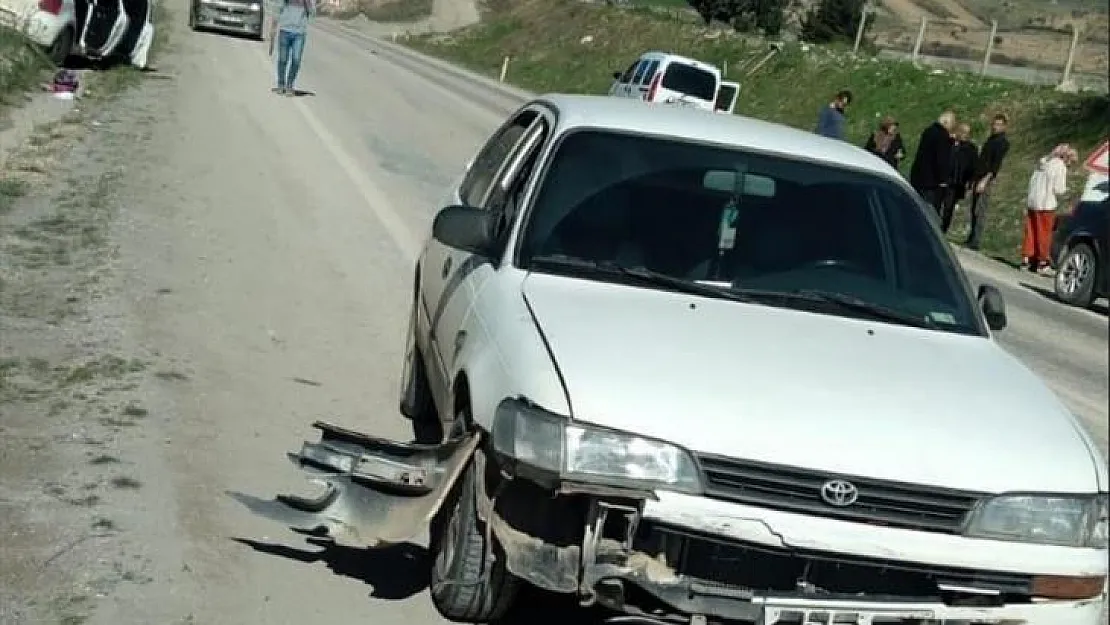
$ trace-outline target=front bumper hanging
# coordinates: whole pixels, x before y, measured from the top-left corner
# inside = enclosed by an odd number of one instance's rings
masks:
[[[319,443],[304,442],[300,451],[287,454],[294,464],[315,477],[309,481],[319,486],[315,493],[304,495],[281,494],[270,501],[239,493],[232,495],[256,514],[287,525],[303,533],[325,534],[338,542],[355,546],[375,547],[405,542],[414,538],[430,521],[465,468],[479,441],[476,434],[433,445],[390,441],[349,430],[319,420],[312,425],[322,433]]]

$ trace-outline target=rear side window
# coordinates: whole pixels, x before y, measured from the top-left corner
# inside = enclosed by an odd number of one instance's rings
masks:
[[[660,85],[665,89],[686,94],[692,97],[707,101],[715,101],[717,89],[717,78],[712,72],[679,62],[673,62],[668,65]]]
[[[634,72],[639,65],[639,61],[634,61],[625,71],[622,75],[619,80],[620,83],[628,83],[630,80]]]

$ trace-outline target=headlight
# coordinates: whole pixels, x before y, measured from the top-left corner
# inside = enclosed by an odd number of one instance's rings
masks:
[[[261,5],[257,3],[254,3],[249,5],[249,10],[253,12],[257,12],[261,11]]]
[[[655,488],[699,494],[703,489],[700,473],[689,452],[675,445],[648,438],[575,422],[530,406],[519,400],[507,399],[499,405],[494,421],[492,435],[494,449],[529,465],[559,474],[566,479],[642,488]]]
[[[965,533],[970,536],[1029,543],[1083,547],[1107,548],[1107,498],[1104,494],[1099,496],[1030,495],[1004,495],[985,500],[972,515]]]

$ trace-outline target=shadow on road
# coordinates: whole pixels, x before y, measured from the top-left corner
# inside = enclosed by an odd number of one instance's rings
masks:
[[[430,559],[426,549],[410,542],[376,549],[355,548],[338,545],[325,538],[309,536],[306,542],[318,550],[302,549],[286,545],[236,537],[231,539],[263,554],[281,557],[304,564],[323,562],[336,575],[360,581],[372,587],[371,598],[395,601],[407,599],[427,589],[429,581]],[[512,610],[496,625],[564,625],[571,622],[580,625],[601,625],[610,614],[596,609],[584,609],[577,605],[573,598],[545,593],[530,586],[524,586]]]
[[[1052,290],[1023,281],[1019,281],[1022,287],[1043,297],[1057,303],[1062,306],[1068,306],[1068,304],[1060,301]],[[1110,315],[1110,308],[1106,299],[1101,299],[1095,301],[1089,309],[1090,310],[1105,316]]]
[[[418,545],[407,543],[374,549],[355,548],[338,545],[325,538],[309,537],[307,541],[309,545],[320,548],[316,550],[299,549],[290,546],[241,538],[231,538],[236,542],[248,546],[258,552],[285,558],[306,564],[324,562],[334,574],[361,581],[373,587],[370,597],[388,600],[405,600],[428,587],[429,562],[426,550]]]

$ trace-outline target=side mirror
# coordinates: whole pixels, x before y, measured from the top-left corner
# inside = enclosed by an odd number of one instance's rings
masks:
[[[450,206],[443,209],[435,216],[432,227],[432,237],[446,246],[484,256],[489,253],[494,242],[496,215],[486,210],[465,206]]]
[[[620,80],[621,76],[622,76],[622,72],[618,71],[614,71],[611,76],[616,80]]]
[[[989,328],[993,331],[998,331],[1004,329],[1007,325],[1007,316],[1005,304],[1002,294],[996,287],[985,284],[980,286],[978,293],[978,302],[986,320]]]

